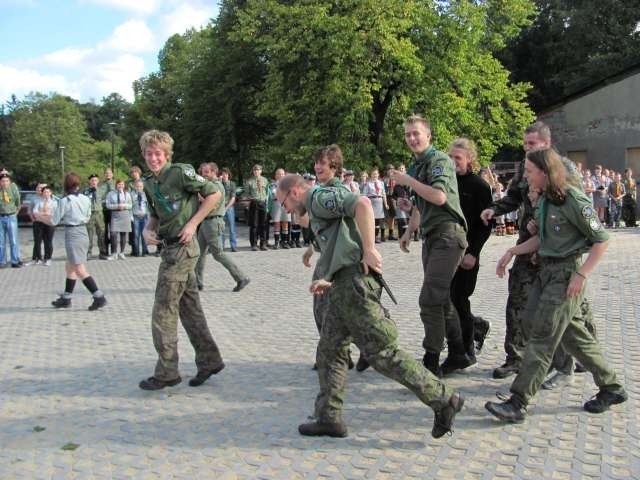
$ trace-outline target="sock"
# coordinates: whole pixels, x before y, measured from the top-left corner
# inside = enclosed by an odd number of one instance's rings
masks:
[[[89,290],[91,294],[95,296],[96,292],[98,292],[98,288],[96,283],[94,279],[90,276],[86,277],[82,281],[85,287]]]
[[[65,289],[63,294],[63,298],[67,299],[71,298],[74,288],[75,288],[76,280],[67,278],[65,282]]]

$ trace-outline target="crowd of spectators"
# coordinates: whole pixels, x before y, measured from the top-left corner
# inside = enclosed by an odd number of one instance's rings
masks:
[[[87,188],[82,192],[92,200],[92,217],[88,225],[90,244],[88,260],[93,258],[92,251],[95,243],[99,249],[98,259],[107,260],[126,259],[126,246],[130,246],[130,255],[136,257],[149,255],[149,250],[141,234],[150,216],[140,168],[133,166],[128,180],[113,178],[113,172],[107,168],[102,179],[94,174],[87,179]],[[277,168],[271,181],[263,177],[261,165],[254,165],[250,179],[245,183],[244,194],[249,196],[248,219],[252,250],[283,249],[309,246],[311,236],[298,223],[295,217],[281,211],[273,193],[277,186],[278,178],[285,174],[285,169]],[[356,181],[354,171],[346,169],[341,173],[342,182],[350,191],[366,196],[371,200],[375,217],[376,243],[398,240],[408,226],[408,213],[396,206],[399,199],[411,197],[408,187],[397,185],[386,173],[394,169],[406,173],[406,166],[389,164],[382,173],[377,168],[360,172]],[[630,168],[619,172],[596,165],[592,171],[577,163],[577,167],[585,192],[590,195],[601,222],[609,228],[636,227],[637,185]],[[0,242],[0,268],[10,265],[17,268],[23,265],[20,258],[16,214],[20,207],[19,190],[3,168],[0,172],[0,224],[2,231]],[[49,185],[39,182],[29,212],[32,219],[33,247],[31,257],[24,265],[51,265],[55,228],[35,219],[34,213],[46,213],[57,199]],[[237,251],[235,204],[237,187],[228,168],[223,168],[219,179],[225,188],[225,233],[223,239],[223,249],[228,240],[230,252]],[[517,233],[518,211],[494,218],[494,234],[501,235]],[[482,168],[480,176],[490,185],[494,201],[501,199],[507,186],[490,168]],[[311,184],[315,183],[315,175],[306,172],[303,177]]]

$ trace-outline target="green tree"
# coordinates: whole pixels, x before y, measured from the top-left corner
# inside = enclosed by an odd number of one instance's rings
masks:
[[[532,25],[522,31],[499,55],[504,64],[513,72],[513,81],[532,83],[533,87],[529,93],[529,99],[534,109],[539,110],[556,102],[563,97],[595,83],[640,61],[640,0],[535,0],[538,13]]]
[[[273,159],[285,160],[289,169],[307,166],[310,152],[319,145],[336,141],[344,146],[351,166],[363,168],[404,158],[407,152],[402,143],[402,118],[413,112],[425,113],[432,121],[437,140],[442,148],[455,135],[466,134],[479,141],[481,158],[486,163],[500,145],[518,143],[522,127],[533,118],[524,100],[527,85],[509,83],[508,73],[494,57],[495,51],[529,22],[534,6],[527,0],[461,1],[446,2],[377,0],[307,1],[249,0],[239,12],[234,39],[256,47],[267,70],[264,88],[258,95],[258,113],[273,123],[273,131],[265,141],[265,153]]]
[[[60,147],[64,147],[65,172],[74,171],[84,177],[99,168],[93,143],[86,130],[86,122],[74,100],[57,94],[47,95],[33,93],[17,103],[11,114],[13,123],[9,131],[9,138],[7,152],[7,167],[12,171],[17,182],[23,186],[30,186],[40,181],[45,181],[60,189],[62,183],[62,172]]]

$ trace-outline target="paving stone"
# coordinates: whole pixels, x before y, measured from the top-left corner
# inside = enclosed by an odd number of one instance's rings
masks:
[[[471,300],[474,312],[492,322],[492,329],[476,366],[446,380],[466,396],[465,409],[457,416],[454,435],[437,440],[429,436],[434,414],[408,391],[372,370],[348,373],[344,415],[351,434],[347,439],[303,438],[296,429],[312,411],[317,388],[317,374],[312,371],[317,338],[307,287],[312,272],[301,265],[302,249],[254,253],[244,249],[230,255],[253,280],[242,293],[232,293],[233,280],[209,258],[201,301],[228,368],[199,388],[188,388],[187,379],[196,374],[193,351],[183,330],[179,330],[180,366],[184,383],[158,392],[142,392],[136,384],[151,374],[156,360],[150,333],[150,314],[159,259],[152,257],[109,262],[89,261],[88,268],[108,297],[109,305],[103,311],[87,312],[91,297],[78,285],[72,308],[56,312],[48,304],[64,286],[63,232],[56,233],[53,266],[0,270],[0,291],[3,296],[0,320],[0,478],[33,479],[109,478],[342,479],[452,478],[457,479],[621,479],[640,478],[640,407],[640,295],[640,264],[631,261],[640,249],[640,231],[622,230],[612,232],[610,249],[589,280],[588,289],[604,354],[624,382],[630,396],[629,401],[600,416],[584,412],[581,405],[597,392],[589,374],[577,375],[572,385],[560,391],[541,391],[531,404],[525,425],[503,425],[491,418],[483,406],[498,391],[507,392],[510,380],[491,379],[491,370],[503,362],[504,309],[508,282],[495,276],[495,262],[514,241],[513,237],[491,237],[484,252],[476,294]],[[409,255],[400,252],[396,241],[379,245],[385,261],[385,276],[400,304],[394,306],[383,294],[383,302],[398,325],[400,346],[420,359],[423,330],[416,305],[422,278],[419,243],[413,244]],[[30,229],[20,229],[23,252],[29,252]],[[69,441],[81,446],[75,451],[60,450]],[[241,242],[246,243],[246,227],[240,226]]]

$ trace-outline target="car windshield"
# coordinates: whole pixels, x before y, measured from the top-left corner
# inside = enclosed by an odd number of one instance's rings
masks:
[[[37,193],[35,192],[21,192],[21,202],[24,203],[30,203],[34,201],[37,197]]]

